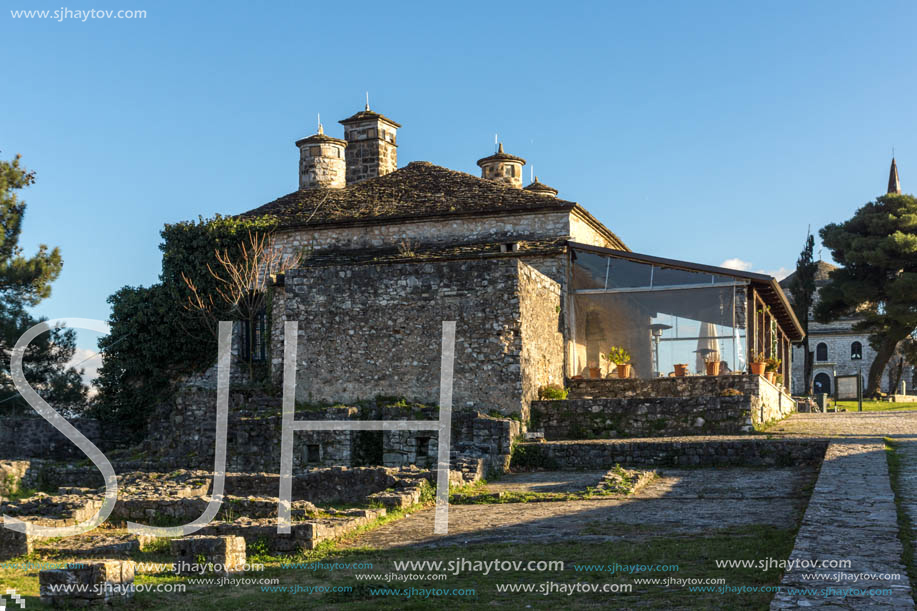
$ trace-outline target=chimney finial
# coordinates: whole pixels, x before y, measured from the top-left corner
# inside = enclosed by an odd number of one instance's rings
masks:
[[[499,144],[498,151],[498,153],[504,153],[503,144],[501,141]]]

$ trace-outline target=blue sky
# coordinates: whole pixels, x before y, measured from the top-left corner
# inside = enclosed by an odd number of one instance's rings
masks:
[[[314,132],[317,112],[331,135],[343,134],[336,121],[360,109],[368,89],[372,107],[399,122],[399,166],[418,159],[477,174],[476,160],[492,151],[495,131],[509,152],[529,159],[540,179],[589,209],[635,251],[711,264],[733,263],[771,272],[793,268],[807,229],[847,218],[857,207],[884,191],[892,147],[896,148],[904,191],[917,184],[915,3],[785,2],[407,3],[189,3],[130,0],[85,3],[72,9],[144,9],[146,19],[12,19],[10,9],[61,9],[61,3],[10,0],[0,15],[0,36],[8,62],[0,116],[0,156],[20,153],[39,181],[23,195],[29,206],[22,243],[28,253],[42,243],[60,246],[66,263],[52,295],[36,312],[47,317],[108,318],[107,296],[122,286],[155,283],[160,261],[158,232],[165,222],[246,211],[297,188],[297,154],[293,141]],[[81,346],[92,349],[91,335],[83,334]]]

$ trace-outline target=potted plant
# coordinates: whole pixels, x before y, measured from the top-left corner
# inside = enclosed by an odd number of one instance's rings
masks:
[[[775,381],[776,385],[783,387],[783,375],[781,374],[776,374],[775,377]]]
[[[678,377],[683,377],[686,375],[689,365],[686,363],[679,364],[674,364],[675,376]]]
[[[603,354],[601,356],[617,367],[617,371],[618,377],[622,379],[629,378],[631,367],[630,363],[631,357],[629,353],[622,347],[612,346],[607,354]]]
[[[601,378],[601,370],[597,363],[591,361],[588,365],[589,378]]]
[[[766,360],[765,375],[766,379],[773,384],[776,376],[782,362],[780,358],[771,357]]]
[[[704,358],[706,371],[706,375],[711,376],[719,376],[720,362],[719,355],[716,351],[708,354]]]
[[[749,366],[751,371],[752,375],[764,375],[766,368],[766,356],[762,351],[753,355],[752,360]]]

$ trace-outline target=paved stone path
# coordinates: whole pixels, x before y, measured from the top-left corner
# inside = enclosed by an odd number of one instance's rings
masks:
[[[582,491],[589,487],[596,487],[607,471],[587,471],[583,472],[567,471],[548,471],[546,472],[516,473],[503,476],[499,479],[486,485],[485,491],[490,493],[499,492],[533,492],[540,493],[563,492],[577,492]]]
[[[345,545],[390,548],[410,546],[431,547],[486,543],[569,541],[573,539],[584,541],[634,540],[666,533],[674,536],[695,534],[744,525],[772,525],[783,528],[793,527],[806,501],[805,488],[814,480],[815,469],[786,468],[762,469],[729,468],[725,469],[662,469],[660,477],[632,496],[592,500],[471,505],[451,505],[449,513],[449,535],[433,535],[434,510],[428,509],[362,534]],[[539,478],[561,482],[573,480],[586,484],[591,478],[588,473],[561,473],[540,473]],[[528,479],[521,475],[508,477],[507,487],[524,485],[515,478]]]
[[[917,410],[908,411],[820,413],[812,414],[795,414],[769,428],[766,432],[783,436],[828,437],[910,437],[917,436]]]
[[[902,470],[902,490],[913,502],[912,522],[917,515],[917,412],[849,412],[836,414],[797,414],[771,428],[768,432],[789,435],[832,437],[790,559],[795,562],[818,560],[847,560],[852,564],[848,568],[812,570],[808,567],[797,567],[786,571],[781,584],[784,588],[773,599],[770,609],[781,609],[817,607],[824,609],[860,609],[864,608],[915,609],[907,572],[901,561],[902,553],[894,495],[891,488],[883,437],[896,438],[908,458]],[[797,592],[789,589],[829,590],[828,596]],[[869,588],[892,590],[890,595],[867,595]]]

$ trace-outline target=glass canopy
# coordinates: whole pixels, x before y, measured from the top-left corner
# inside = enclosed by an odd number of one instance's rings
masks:
[[[624,348],[631,356],[632,376],[644,379],[674,375],[675,365],[684,365],[689,374],[706,374],[706,361],[718,361],[720,375],[745,371],[747,365],[746,330],[746,280],[728,276],[630,260],[574,249],[572,271],[571,356],[572,374],[587,377],[606,377],[615,367],[603,356],[613,347]]]

